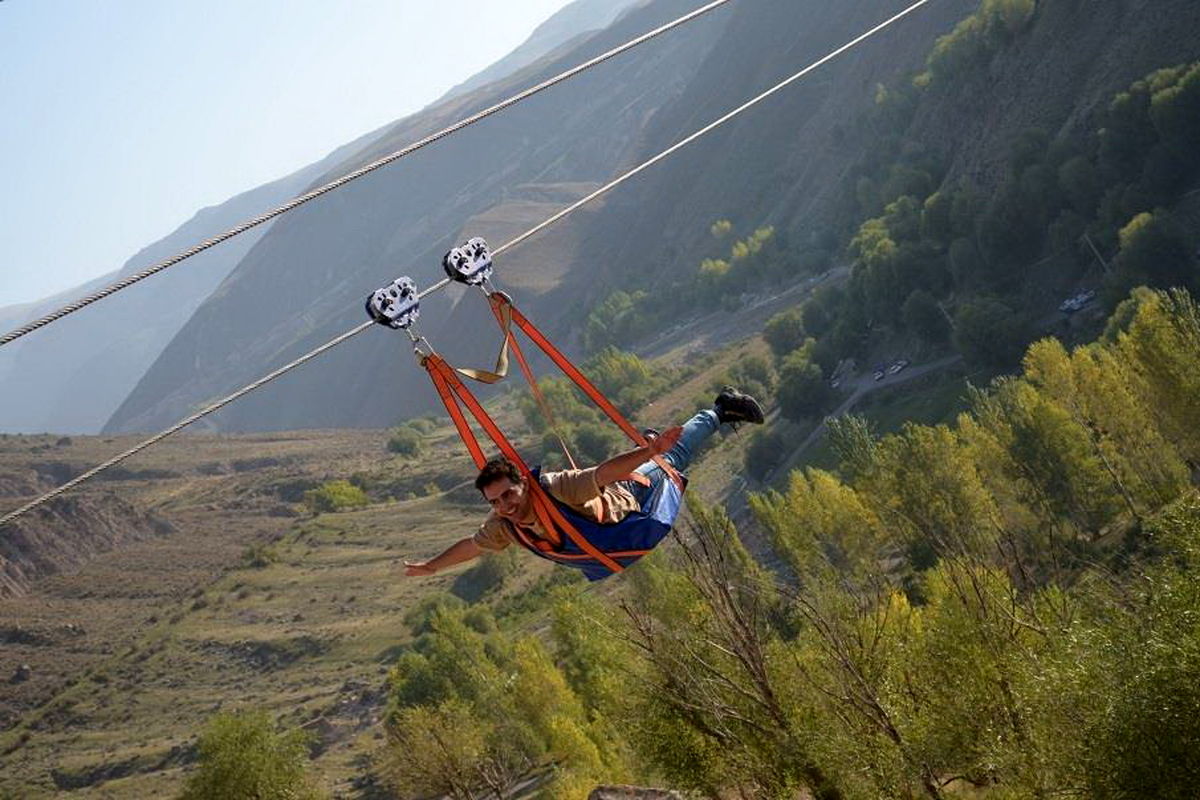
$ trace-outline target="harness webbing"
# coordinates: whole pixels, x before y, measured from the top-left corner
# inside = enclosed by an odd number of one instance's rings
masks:
[[[464,405],[506,458],[517,466],[525,480],[538,520],[547,534],[553,537],[556,531],[562,531],[581,550],[613,572],[623,572],[623,567],[609,556],[595,547],[567,520],[529,469],[518,452],[451,367],[439,355],[432,354],[422,357],[422,364],[429,373],[477,467],[485,466],[486,458],[458,403]]]
[[[537,404],[550,430],[558,441],[565,458],[572,469],[578,468],[570,449],[560,433],[552,409],[541,390],[539,385],[518,342],[511,332],[512,319],[511,304],[502,306],[493,302],[491,306],[501,330],[503,339],[500,354],[497,361],[498,365],[502,362],[507,371],[507,353],[510,348],[515,356]],[[457,368],[458,372],[470,378],[480,380],[474,376],[477,371]]]
[[[507,317],[528,336],[572,381],[593,402],[639,447],[649,446],[646,438],[569,359],[516,308],[509,297],[501,292],[491,292],[488,297],[494,312],[515,353],[520,353],[516,340],[507,331],[504,321]],[[685,485],[681,475],[664,457],[655,455],[652,460],[682,491]],[[524,374],[536,391],[536,382],[526,365]],[[518,355],[519,363],[526,364],[523,355]]]

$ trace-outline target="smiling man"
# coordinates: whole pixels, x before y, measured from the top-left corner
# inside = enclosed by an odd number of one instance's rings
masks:
[[[533,477],[567,516],[582,523],[575,526],[590,540],[606,539],[604,543],[593,541],[598,549],[608,552],[643,552],[645,540],[631,530],[622,538],[623,524],[635,518],[653,517],[652,506],[670,477],[652,460],[661,455],[677,472],[684,473],[697,449],[724,424],[763,424],[763,410],[755,398],[727,386],[716,398],[712,409],[702,410],[684,424],[650,437],[647,445],[619,454],[591,468],[542,473],[534,471]],[[434,558],[421,562],[405,562],[405,575],[426,576],[475,558],[487,551],[499,551],[515,543],[553,560],[583,569],[590,579],[602,578],[609,572],[594,570],[594,561],[567,554],[559,531],[547,531],[537,513],[528,481],[514,462],[497,457],[483,467],[474,483],[492,509],[475,534],[459,540]],[[643,476],[640,482],[629,477],[633,471]],[[582,559],[577,563],[570,563],[571,558]],[[588,537],[585,528],[594,532]]]

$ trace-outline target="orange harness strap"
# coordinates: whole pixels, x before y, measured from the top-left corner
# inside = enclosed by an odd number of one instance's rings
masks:
[[[558,432],[553,412],[542,391],[516,338],[511,331],[511,304],[505,305],[493,302],[491,306],[504,337],[502,352],[510,348],[515,356],[537,404],[550,429],[558,440],[563,453],[572,469],[579,469],[566,443]]]
[[[520,349],[505,322],[506,318],[513,322],[624,432],[639,447],[647,447],[647,440],[568,358],[564,355],[515,307],[507,296],[500,292],[492,292],[488,296],[495,315],[506,337],[506,342],[510,342],[527,379],[540,396],[536,383]],[[682,491],[685,484],[679,473],[661,456],[654,456],[653,460]]]
[[[481,449],[458,404],[462,402],[505,457],[517,465],[525,479],[530,491],[535,513],[544,530],[553,538],[558,530],[564,532],[579,549],[614,572],[622,572],[624,567],[594,546],[569,523],[537,480],[533,479],[532,474],[515,448],[467,388],[452,368],[439,356],[432,354],[423,357],[422,364],[430,374],[461,436],[479,467],[486,463]]]
[[[486,463],[487,459],[474,433],[471,429],[444,376],[436,367],[433,361],[434,355],[423,359],[421,363],[426,369],[464,444],[468,450],[477,469],[481,469]]]

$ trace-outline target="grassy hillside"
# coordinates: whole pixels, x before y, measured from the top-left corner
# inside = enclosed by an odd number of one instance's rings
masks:
[[[93,484],[80,492],[81,501],[99,505],[119,499],[161,523],[155,532],[107,544],[113,550],[41,563],[42,577],[33,571],[34,554],[9,551],[9,559],[25,559],[28,575],[0,605],[5,655],[0,683],[0,788],[29,798],[73,792],[119,798],[166,796],[178,790],[195,759],[197,735],[219,711],[265,710],[285,728],[315,732],[313,768],[321,784],[349,797],[373,781],[382,740],[386,673],[413,634],[407,616],[427,598],[448,591],[471,597],[478,591],[461,570],[426,580],[403,579],[400,561],[429,556],[477,525],[485,509],[468,483],[473,470],[452,428],[444,420],[420,433],[420,456],[404,457],[387,453],[388,431],[302,432],[248,436],[181,436],[147,452],[120,479]],[[667,425],[707,403],[737,360],[767,351],[751,330],[752,338],[723,350],[674,348],[657,363],[680,377],[637,416],[643,424]],[[0,473],[13,493],[50,486],[54,474],[66,476],[133,442],[123,437],[8,437],[0,442]],[[736,436],[713,449],[694,470],[693,493],[715,501],[736,489],[745,436]],[[492,603],[512,599],[506,625],[519,630],[542,625],[542,601],[520,601],[526,587],[542,584],[553,571],[538,559],[522,558]],[[52,515],[35,515],[25,526],[42,534],[40,556],[76,552],[90,543],[92,517],[85,514],[67,529]],[[304,504],[305,493],[335,479],[349,479],[369,493],[366,507],[314,516]],[[519,412],[521,392],[498,399],[494,412],[532,454],[540,449]],[[11,682],[25,664],[29,673]]]

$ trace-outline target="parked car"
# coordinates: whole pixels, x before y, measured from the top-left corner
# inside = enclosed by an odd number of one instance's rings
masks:
[[[873,374],[873,380],[878,381],[882,380],[886,376],[885,370],[881,369],[876,369]]]
[[[887,374],[892,375],[897,374],[910,365],[910,361],[906,359],[899,359],[890,365],[887,369]]]
[[[1094,300],[1096,293],[1094,289],[1090,289],[1078,292],[1074,295],[1064,300],[1059,306],[1059,310],[1064,313],[1072,313],[1081,309]]]

